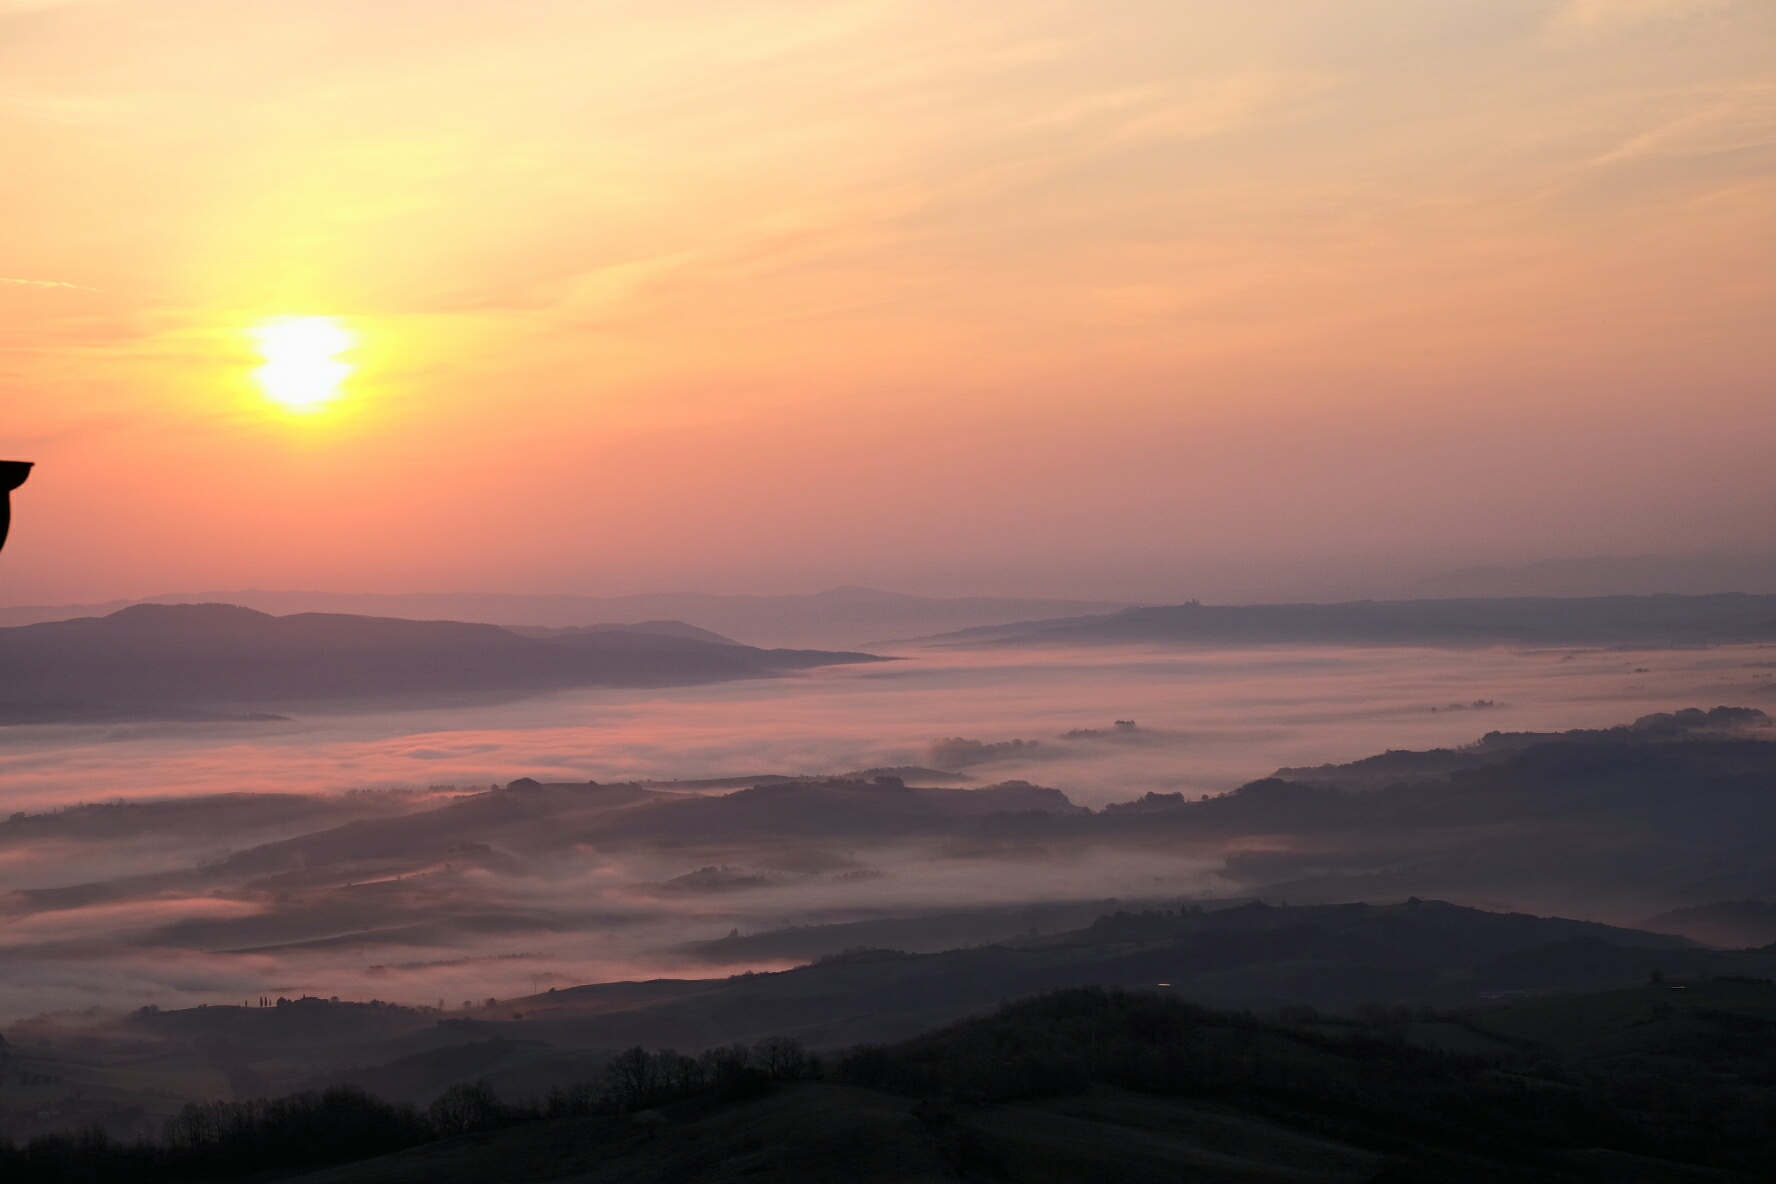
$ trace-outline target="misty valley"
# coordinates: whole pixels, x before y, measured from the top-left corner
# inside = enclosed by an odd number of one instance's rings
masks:
[[[1776,1184],[1776,4],[1769,0],[864,0],[0,0],[0,1184]]]
[[[692,624],[496,626],[164,604],[0,629],[0,660],[14,673],[0,750],[19,807],[0,823],[0,974],[9,1008],[0,1078],[0,1153],[14,1179],[660,1180],[685,1178],[1092,1179],[1110,1162],[1119,1178],[1260,1180],[1751,1179],[1769,1154],[1776,1016],[1776,745],[1767,608],[1759,598],[1620,598],[1597,602],[1408,602],[1206,619],[1200,606],[964,631],[879,647],[758,649]],[[1557,1121],[1534,1099],[1539,1089],[1563,1098]]]

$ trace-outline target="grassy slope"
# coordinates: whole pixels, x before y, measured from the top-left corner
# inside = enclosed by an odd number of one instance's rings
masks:
[[[751,1103],[677,1110],[654,1136],[624,1118],[568,1120],[459,1139],[299,1178],[294,1184],[478,1184],[502,1180],[532,1184],[575,1181],[597,1184],[651,1184],[662,1181],[845,1181],[849,1184],[902,1184],[963,1178],[1006,1179],[1057,1184],[1109,1180],[1174,1184],[1182,1173],[1205,1184],[1365,1181],[1373,1177],[1382,1157],[1231,1112],[1100,1087],[1081,1097],[1009,1105],[936,1108],[900,1096],[831,1083],[806,1083]]]
[[[938,1134],[916,1116],[911,1101],[851,1087],[815,1083],[786,1089],[757,1101],[727,1106],[674,1108],[665,1126],[653,1134],[626,1117],[571,1119],[458,1138],[374,1160],[300,1177],[300,1184],[489,1184],[502,1180],[532,1184],[559,1181],[635,1184],[657,1181],[845,1181],[851,1184],[953,1180]]]
[[[1541,999],[1445,1020],[1402,1016],[1361,1030],[1333,1022],[1278,1027],[1159,998],[1072,992],[1016,1005],[888,1049],[886,1055],[922,1083],[896,1093],[831,1082],[799,1083],[747,1103],[685,1102],[667,1109],[667,1121],[655,1130],[626,1117],[560,1120],[465,1137],[301,1178],[301,1184],[1017,1180],[1021,1184],[1383,1182],[1391,1184],[1745,1182],[1758,1177],[1705,1162],[1742,1163],[1764,1135],[1719,1124],[1719,1106],[1684,1118],[1656,1097],[1636,1096],[1636,1081],[1667,1076],[1679,1090],[1706,1078],[1721,1101],[1758,1123],[1776,1042],[1776,985],[1721,980]],[[1054,1087],[1054,1069],[1099,1064],[1105,1076],[1148,1075],[1159,1093],[1114,1086],[1090,1069],[1093,1084]],[[1485,1061],[1442,1060],[1408,1044],[1487,1054]],[[1587,1079],[1604,1083],[1582,1103],[1575,1092]],[[1672,1162],[1632,1151],[1638,1146],[1692,1162]],[[1627,1103],[1637,1113],[1612,1116],[1611,1106]],[[1161,1061],[1144,1062],[1141,1046],[1160,1052]],[[1642,1127],[1668,1127],[1644,1143]]]
[[[625,1118],[571,1119],[464,1137],[296,1178],[291,1184],[661,1184],[674,1181],[887,1184],[963,1179],[1016,1181],[1020,1184],[1178,1184],[1355,1184],[1372,1181],[1418,1184],[1493,1181],[1527,1184],[1608,1180],[1616,1184],[1749,1181],[1753,1177],[1604,1151],[1578,1152],[1561,1165],[1533,1165],[1459,1154],[1413,1165],[1375,1150],[1216,1104],[1144,1095],[1102,1085],[1078,1096],[1004,1104],[934,1107],[905,1097],[831,1083],[805,1083],[753,1102],[672,1112],[666,1125],[652,1135]]]
[[[1776,1025],[1776,990],[1769,982],[1743,979],[1715,979],[1710,981],[1675,983],[1667,987],[1644,986],[1614,991],[1534,1000],[1481,1013],[1474,1025],[1486,1032],[1569,1051],[1594,1049],[1638,1035],[1651,1038],[1661,1023],[1678,1023],[1690,1019],[1735,1015]]]

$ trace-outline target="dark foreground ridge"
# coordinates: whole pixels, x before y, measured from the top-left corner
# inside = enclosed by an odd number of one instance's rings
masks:
[[[1301,1009],[1269,1016],[1207,1009],[1159,992],[1081,988],[1048,993],[898,1044],[859,1046],[818,1058],[788,1038],[712,1049],[697,1057],[636,1046],[609,1057],[599,1077],[528,1100],[507,1100],[479,1081],[446,1089],[423,1111],[344,1087],[261,1101],[188,1105],[156,1139],[127,1145],[97,1132],[0,1145],[0,1173],[18,1183],[296,1179],[308,1184],[542,1184],[555,1181],[1029,1181],[1373,1182],[1377,1183],[1759,1181],[1776,1158],[1776,987],[1766,980],[1716,978],[1454,1012],[1374,1008],[1340,1019]]]
[[[868,654],[755,648],[703,637],[621,628],[564,631],[537,638],[491,625],[313,613],[279,617],[227,604],[173,605],[143,604],[107,615],[0,629],[0,663],[9,702],[0,703],[0,722],[43,722],[47,709],[60,706],[69,722],[110,719],[131,708],[145,718],[168,718],[169,703],[195,709],[237,704],[268,704],[456,695],[504,698],[574,687],[649,687],[773,677],[798,669],[884,660]]]
[[[994,1010],[1005,999],[1092,985],[1131,990],[1162,988],[1174,1000],[1268,1012],[1315,1009],[1354,1015],[1373,1003],[1416,1010],[1479,1008],[1573,991],[1632,988],[1656,979],[1687,983],[1776,976],[1776,949],[1710,950],[1678,937],[1559,918],[1490,913],[1433,900],[1384,905],[1184,907],[1107,913],[1083,929],[925,955],[861,948],[783,972],[586,985],[452,1010],[303,998],[262,1006],[204,1006],[173,1011],[145,1008],[112,1024],[71,1024],[53,1017],[12,1026],[11,1085],[0,1087],[0,1131],[17,1139],[99,1123],[120,1139],[151,1132],[170,1113],[166,1100],[230,1093],[239,1100],[336,1087],[358,1088],[396,1102],[422,1105],[451,1087],[485,1081],[507,1099],[537,1096],[598,1074],[611,1050],[640,1045],[696,1050],[789,1037],[823,1053],[903,1039]]]

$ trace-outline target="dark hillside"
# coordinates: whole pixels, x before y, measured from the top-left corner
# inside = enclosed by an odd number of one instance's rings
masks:
[[[1093,819],[1104,831],[1162,842],[1237,842],[1225,874],[1244,889],[1272,900],[1323,901],[1431,896],[1631,919],[1717,901],[1776,899],[1776,752],[1766,715],[1753,709],[1721,708],[1648,717],[1629,727],[1551,734],[1490,734],[1471,747],[1425,753],[1393,752],[1347,765],[1287,770],[1206,802],[1161,795],[1109,809]]]
[[[159,1142],[128,1146],[97,1135],[0,1146],[0,1170],[21,1184],[293,1179],[304,1184],[519,1184],[777,1180],[797,1184],[838,1180],[907,1184],[953,1179],[1031,1184],[1198,1181],[1207,1184],[1728,1184],[1766,1179],[1776,1156],[1776,989],[1765,979],[1697,979],[1460,1011],[1372,1007],[1342,1019],[1299,1008],[1268,1016],[1203,1008],[1162,992],[1082,987],[1039,995],[898,1043],[861,1045],[815,1060],[783,1038],[710,1049],[698,1056],[634,1047],[613,1056],[601,1075],[526,1101],[503,1099],[480,1082],[452,1086],[423,1108],[392,1105],[355,1089],[332,1089],[252,1102],[188,1106],[167,1123]]]
[[[53,1024],[16,1027],[18,1070],[63,1083],[31,1093],[32,1104],[14,1109],[0,1090],[0,1129],[26,1135],[46,1129],[35,1116],[47,1110],[104,1121],[132,1106],[155,1114],[193,1088],[219,1089],[238,1097],[341,1086],[361,1087],[394,1100],[424,1102],[444,1089],[484,1078],[509,1097],[540,1093],[594,1073],[611,1050],[635,1045],[695,1049],[788,1036],[821,1050],[902,1039],[966,1017],[989,1014],[1005,999],[1093,984],[1128,989],[1164,989],[1178,1001],[1269,1010],[1308,1006],[1347,1013],[1369,1006],[1473,1007],[1564,990],[1635,986],[1657,973],[1675,982],[1729,974],[1764,978],[1776,973],[1776,949],[1715,952],[1677,938],[1564,919],[1496,914],[1423,900],[1401,904],[1149,910],[1106,914],[1083,929],[928,955],[859,949],[784,972],[572,986],[451,1011],[303,998],[267,1006],[217,1006],[141,1012],[112,1025],[64,1030]],[[215,929],[178,940],[214,940]],[[118,1117],[119,1133],[138,1128]]]
[[[555,638],[524,637],[498,626],[312,613],[278,617],[230,605],[144,605],[97,617],[0,629],[0,672],[10,701],[77,705],[149,705],[164,713],[167,704],[267,703],[449,694],[518,694],[581,686],[664,686],[773,676],[784,669],[880,660],[864,654],[768,650],[653,632],[596,631]]]
[[[1667,974],[1776,973],[1776,951],[1716,952],[1676,938],[1563,919],[1496,914],[1430,901],[1383,906],[1353,905],[1277,908],[1258,905],[1207,912],[1181,910],[1110,914],[1081,930],[929,955],[861,950],[781,973],[649,984],[653,997],[632,997],[612,1007],[612,985],[569,988],[509,1002],[523,1023],[479,1024],[476,1031],[585,1047],[613,1047],[631,1043],[704,1045],[784,1033],[825,1049],[860,1040],[892,1039],[992,1007],[1003,998],[1091,983],[1140,988],[1166,982],[1177,996],[1212,1004],[1266,1008],[1303,1004],[1344,1010],[1371,1001],[1447,1006],[1480,1003],[1489,995],[1642,982],[1656,968]]]
[[[1414,1028],[1525,1029],[1528,1016],[1396,1013],[1352,1025],[1300,1017],[1286,1024],[1196,1007],[1162,995],[1085,989],[1048,994],[890,1048],[859,1048],[838,1063],[840,1076],[948,1105],[961,1123],[979,1122],[983,1152],[1012,1179],[1042,1179],[1053,1167],[1042,1162],[1054,1139],[1004,1119],[1002,1106],[1050,1098],[1101,1095],[1105,1086],[1175,1100],[1185,1109],[1230,1110],[1378,1156],[1374,1179],[1447,1180],[1686,1179],[1681,1163],[1754,1178],[1776,1160],[1775,1022],[1763,1015],[1776,1005],[1776,990],[1767,983],[1696,983],[1715,1006],[1678,1010],[1644,990],[1626,996],[1576,997],[1562,1004],[1581,1015],[1594,1009],[1619,1015],[1558,1046],[1530,1036],[1508,1037],[1481,1055],[1447,1053],[1414,1038]],[[1096,1146],[1067,1148],[1082,1179]],[[1624,1046],[1620,1034],[1636,1024],[1658,1030]]]

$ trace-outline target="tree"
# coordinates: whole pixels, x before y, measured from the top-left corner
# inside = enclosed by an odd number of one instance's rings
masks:
[[[672,1096],[684,1096],[702,1088],[705,1083],[705,1074],[700,1061],[671,1049],[663,1049],[654,1054],[655,1073],[661,1087]]]
[[[699,1060],[705,1079],[721,1099],[732,1100],[758,1096],[770,1090],[773,1079],[753,1063],[753,1053],[744,1045],[736,1045],[708,1049]]]
[[[752,1050],[752,1062],[772,1080],[790,1080],[813,1076],[815,1062],[799,1041],[789,1037],[773,1036],[758,1043]]]
[[[435,1129],[442,1135],[452,1135],[493,1128],[503,1124],[509,1116],[509,1110],[497,1096],[485,1079],[468,1084],[458,1084],[447,1089],[430,1107],[429,1116]]]
[[[610,1092],[625,1109],[636,1109],[646,1104],[656,1091],[658,1083],[658,1073],[654,1058],[641,1046],[635,1046],[616,1055],[606,1067],[606,1079]]]

